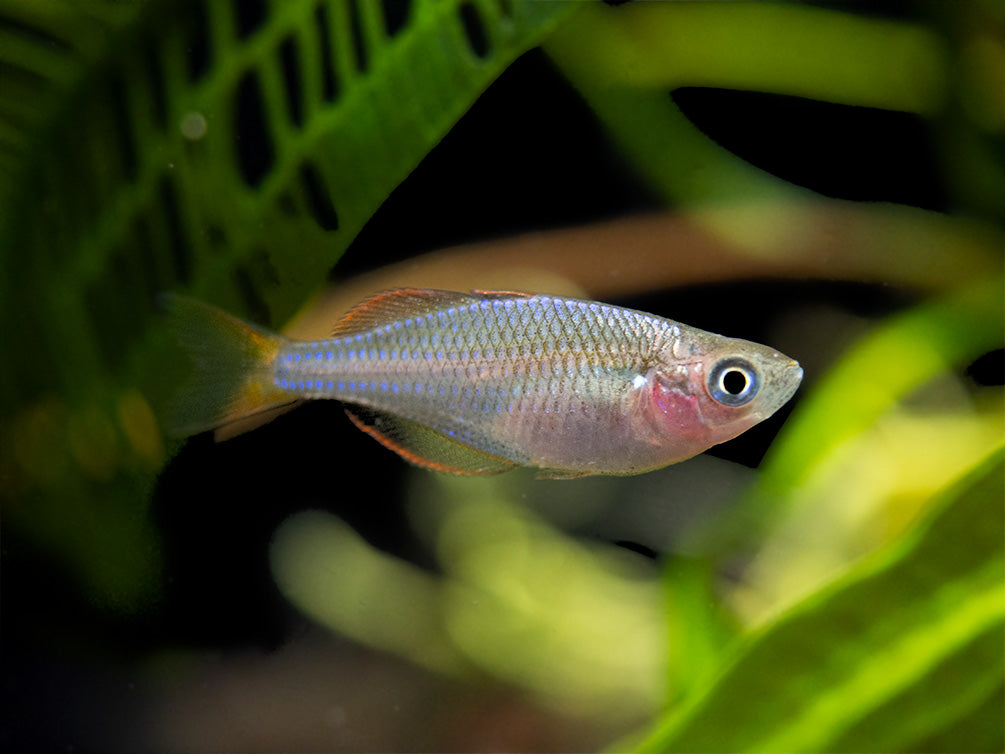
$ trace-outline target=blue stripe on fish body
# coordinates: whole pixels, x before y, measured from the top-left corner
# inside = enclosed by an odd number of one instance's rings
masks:
[[[585,380],[603,374],[594,334],[616,324],[615,331],[600,339],[600,347],[622,354],[631,337],[609,308],[548,297],[481,300],[375,326],[373,330],[313,343],[295,343],[276,363],[277,385],[292,392],[306,392],[308,397],[355,397],[373,407],[405,415],[418,411],[434,420],[446,412],[459,422],[466,413],[473,418],[521,411],[521,400],[527,396],[531,379],[533,396],[557,390],[575,392]],[[558,404],[547,405],[540,397],[531,403],[537,411],[552,413]],[[622,343],[611,344],[613,334]],[[459,395],[459,384],[467,384]],[[585,349],[588,355],[574,354]]]

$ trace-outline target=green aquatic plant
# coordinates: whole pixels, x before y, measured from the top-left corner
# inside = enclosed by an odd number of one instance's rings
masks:
[[[164,581],[159,533],[147,510],[159,473],[176,446],[162,435],[155,408],[177,373],[153,308],[157,292],[178,288],[277,329],[322,288],[325,276],[386,198],[518,56],[539,45],[587,106],[625,162],[676,217],[663,246],[646,258],[641,282],[622,285],[597,274],[596,259],[567,254],[547,272],[594,295],[645,291],[674,284],[769,277],[854,280],[908,292],[897,313],[866,322],[814,379],[757,471],[716,459],[697,459],[699,473],[742,479],[720,510],[686,526],[666,563],[642,563],[610,545],[582,542],[525,504],[537,494],[566,511],[649,496],[665,508],[692,502],[667,496],[687,472],[671,469],[643,479],[578,482],[545,491],[529,478],[471,480],[414,475],[409,483],[410,520],[438,562],[437,574],[384,554],[330,514],[300,513],[278,529],[271,552],[272,573],[286,598],[322,626],[462,682],[492,677],[593,725],[626,748],[648,751],[1000,750],[1003,745],[1002,686],[1005,641],[1000,386],[973,386],[962,370],[1003,345],[1003,169],[999,159],[1005,120],[1000,9],[990,2],[960,3],[907,21],[858,16],[818,4],[577,3],[512,0],[169,2],[16,2],[0,2],[0,342],[0,494],[5,526],[73,577],[85,600],[112,614],[142,613],[159,599]],[[752,164],[704,135],[667,93],[679,87],[723,87],[910,113],[938,131],[952,212],[829,200]]]
[[[180,13],[171,2],[71,4],[55,1],[0,5],[4,164],[0,180],[0,237],[5,273],[0,279],[0,341],[15,358],[0,378],[0,410],[5,420],[0,456],[8,513],[74,570],[94,597],[127,609],[149,597],[156,580],[156,539],[138,506],[166,455],[149,401],[161,382],[153,304],[159,291],[180,287],[264,324],[282,323],[322,283],[328,271],[376,208],[512,60],[537,42],[573,7],[555,3],[418,2],[394,18],[377,2],[192,2]]]
[[[724,655],[718,677],[695,694],[634,748],[640,751],[991,751],[1000,745],[1002,643],[1005,597],[1002,581],[1005,535],[1000,503],[1003,456],[998,450],[971,474],[942,494],[919,527],[748,636],[735,651]]]

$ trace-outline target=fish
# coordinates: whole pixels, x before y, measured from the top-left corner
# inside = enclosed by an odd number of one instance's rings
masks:
[[[396,289],[375,294],[349,311],[326,340],[296,341],[255,326],[206,303],[172,293],[165,297],[168,322],[192,363],[192,379],[179,390],[168,424],[174,434],[193,434],[305,400],[330,399],[341,401],[355,426],[415,465],[454,474],[490,474],[531,466],[544,478],[639,474],[677,463],[733,438],[775,413],[796,392],[804,373],[796,361],[764,345],[714,334],[648,313],[589,300],[509,291],[458,292],[426,289]]]

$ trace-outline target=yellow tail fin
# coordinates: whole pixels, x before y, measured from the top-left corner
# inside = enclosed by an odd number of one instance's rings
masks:
[[[273,385],[272,365],[285,340],[282,336],[258,328],[208,304],[174,294],[167,294],[162,297],[168,326],[191,360],[191,375],[179,389],[163,420],[167,431],[176,435],[188,435],[230,424],[250,416],[270,411],[292,402],[290,396]]]

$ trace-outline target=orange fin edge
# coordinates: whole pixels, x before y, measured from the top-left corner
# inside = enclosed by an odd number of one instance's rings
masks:
[[[536,295],[527,292],[508,290],[497,290],[473,289],[472,294],[482,298],[494,299],[497,298],[527,298]]]

